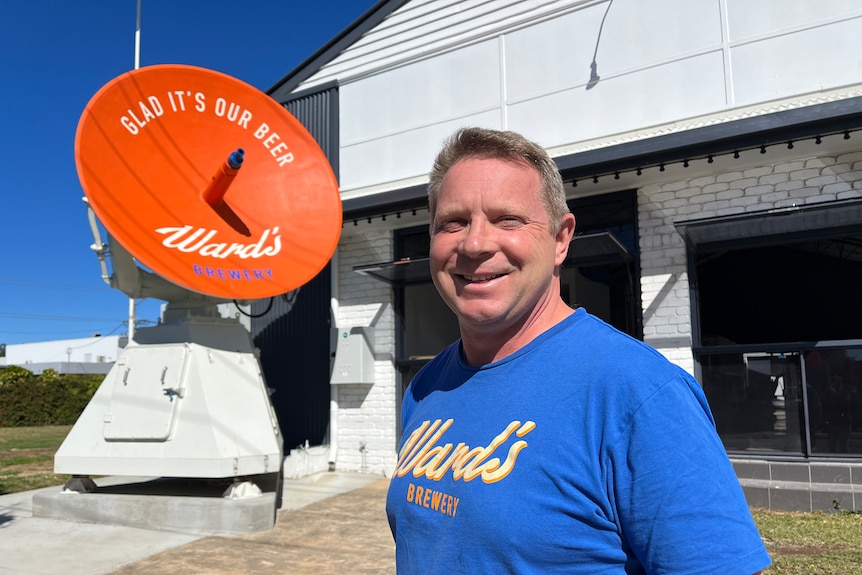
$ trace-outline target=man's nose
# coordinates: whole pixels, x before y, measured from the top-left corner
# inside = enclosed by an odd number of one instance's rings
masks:
[[[480,220],[474,220],[469,223],[465,234],[461,243],[461,251],[466,255],[475,256],[492,251],[494,243],[493,236],[493,229],[487,222]]]

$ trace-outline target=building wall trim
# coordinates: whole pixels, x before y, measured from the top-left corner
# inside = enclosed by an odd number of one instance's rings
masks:
[[[810,138],[856,129],[862,125],[862,97],[855,97],[789,110],[785,110],[693,129],[555,158],[558,166],[567,177],[577,178],[657,165],[663,163],[753,148],[797,139]]]
[[[335,58],[341,51],[355,43],[360,37],[380,23],[393,12],[405,4],[409,0],[380,0],[362,15],[341,32],[333,38],[265,92],[279,101],[288,99],[295,88],[310,77],[326,64]]]

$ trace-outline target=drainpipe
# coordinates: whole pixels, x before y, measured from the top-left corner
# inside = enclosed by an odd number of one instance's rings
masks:
[[[338,386],[330,383],[330,418],[329,429],[330,433],[329,466],[329,470],[334,471],[336,466],[338,447]],[[338,250],[337,248],[331,259],[331,312],[333,320],[332,330],[336,330],[339,322],[339,265]],[[330,353],[334,353],[333,349]]]

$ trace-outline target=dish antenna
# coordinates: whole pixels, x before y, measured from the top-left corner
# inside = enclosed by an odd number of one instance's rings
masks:
[[[55,472],[76,476],[66,487],[80,492],[95,489],[91,475],[232,479],[231,495],[244,491],[255,479],[280,472],[283,456],[282,438],[251,336],[236,318],[222,318],[217,305],[230,302],[243,303],[284,294],[312,280],[328,263],[340,239],[342,211],[337,182],[326,157],[302,124],[269,96],[232,77],[211,70],[183,65],[158,65],[133,70],[112,80],[94,95],[81,116],[75,140],[75,159],[105,280],[131,298],[156,298],[167,302],[158,326],[138,328],[56,454]],[[96,222],[102,222],[109,238],[104,244]]]

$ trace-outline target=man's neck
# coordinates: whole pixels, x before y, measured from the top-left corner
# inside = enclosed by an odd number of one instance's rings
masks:
[[[478,366],[485,365],[502,359],[514,353],[528,344],[538,336],[571,315],[575,311],[560,299],[554,303],[553,309],[547,309],[539,318],[531,318],[504,331],[476,330],[461,326],[461,335],[464,359],[469,365]]]

